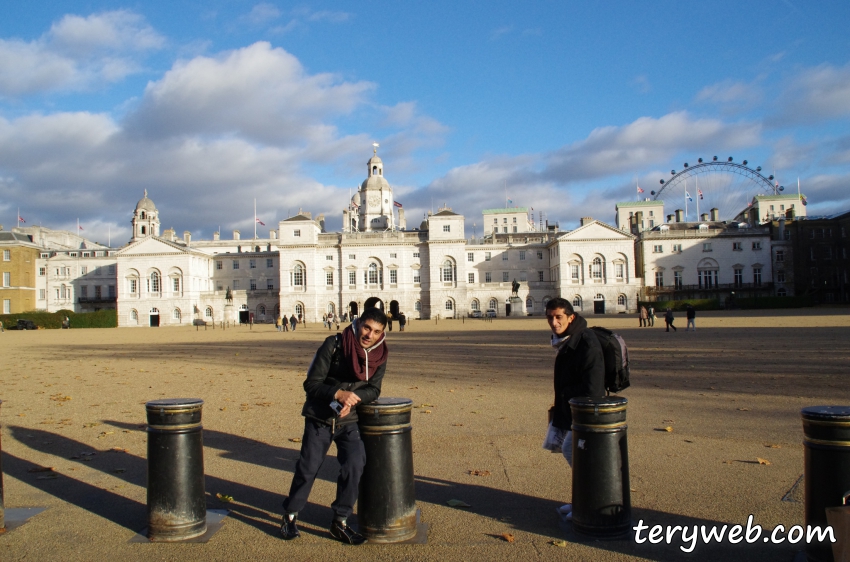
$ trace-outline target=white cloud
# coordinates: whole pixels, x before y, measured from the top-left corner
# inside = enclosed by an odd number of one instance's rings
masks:
[[[297,58],[280,48],[273,48],[267,42],[259,42],[247,47],[227,52],[215,57],[200,57],[177,63],[160,81],[149,83],[138,110],[128,117],[127,127],[130,134],[158,138],[180,135],[239,134],[262,142],[285,144],[303,142],[330,142],[336,135],[336,128],[324,121],[329,117],[350,112],[363,102],[375,86],[368,82],[346,82],[331,74],[307,74]]]
[[[254,25],[261,25],[277,19],[281,16],[281,12],[275,5],[268,3],[261,3],[254,6],[250,11],[250,12],[241,18],[243,20]]]
[[[753,84],[730,80],[725,80],[705,87],[696,95],[696,101],[721,106],[727,111],[734,112],[750,109],[762,102],[762,91]]]
[[[794,78],[779,98],[779,114],[770,119],[771,124],[780,126],[842,118],[850,117],[850,63],[842,67],[825,64],[804,71]]]
[[[67,14],[39,39],[27,42],[17,39],[0,39],[0,96],[13,97],[48,91],[78,91],[97,86],[103,83],[116,82],[141,69],[138,55],[164,46],[166,40],[146,23],[142,17],[129,11],[113,11],[83,17]]]

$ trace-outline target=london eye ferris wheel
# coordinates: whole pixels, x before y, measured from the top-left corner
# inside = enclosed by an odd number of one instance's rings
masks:
[[[761,167],[750,168],[746,159],[736,164],[731,157],[724,161],[715,156],[709,162],[699,158],[696,165],[685,163],[681,171],[671,170],[671,179],[660,179],[660,188],[651,192],[652,199],[665,202],[665,207],[686,210],[689,217],[685,220],[698,220],[700,214],[708,213],[711,208],[719,209],[720,220],[731,220],[748,207],[754,196],[761,195],[775,195],[785,190],[784,186],[780,186],[773,175],[763,175]]]

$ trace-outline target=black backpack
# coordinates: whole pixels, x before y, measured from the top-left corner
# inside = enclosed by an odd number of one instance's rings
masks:
[[[605,366],[605,387],[609,394],[618,392],[630,386],[630,373],[628,348],[623,338],[610,330],[602,327],[592,327],[591,329],[596,335],[602,348]]]

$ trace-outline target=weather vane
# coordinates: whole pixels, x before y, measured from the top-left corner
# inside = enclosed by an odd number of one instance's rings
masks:
[[[380,146],[379,143],[375,142],[376,143],[372,143],[374,155],[375,154],[377,153],[377,148]]]

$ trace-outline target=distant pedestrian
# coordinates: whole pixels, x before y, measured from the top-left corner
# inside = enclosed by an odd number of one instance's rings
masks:
[[[386,314],[388,323],[387,326],[388,331],[391,332],[393,327],[393,317],[392,313]]]
[[[299,324],[304,324],[303,317],[302,313],[299,313],[297,319]]]
[[[689,303],[686,306],[686,315],[687,319],[686,330],[690,329],[695,332],[695,319],[696,311],[694,307]]]
[[[290,327],[293,332],[297,329],[296,328],[298,320],[295,316],[294,313],[290,318]]]
[[[328,326],[328,316],[327,314],[323,314],[323,327],[327,328]]]
[[[402,311],[401,313],[400,311],[398,320],[399,322],[399,326],[400,332],[404,332],[405,331],[406,321],[406,317]]]
[[[656,318],[654,307],[650,304],[647,310],[648,314],[649,325],[653,327],[654,327],[654,322]]]
[[[279,315],[278,314],[275,321],[276,329],[279,333],[280,332],[282,331],[282,323],[281,316]]]
[[[646,327],[647,325],[648,314],[647,310],[645,306],[641,305],[639,309],[639,327]]]
[[[334,315],[331,311],[327,316],[327,327],[329,331],[330,329],[331,331],[334,320]]]
[[[673,324],[674,320],[674,315],[672,309],[667,307],[665,315],[666,331],[669,332],[671,327],[673,328],[674,332],[678,330],[676,328]]]
[[[0,333],[5,332],[4,326],[2,321],[0,321]]]

